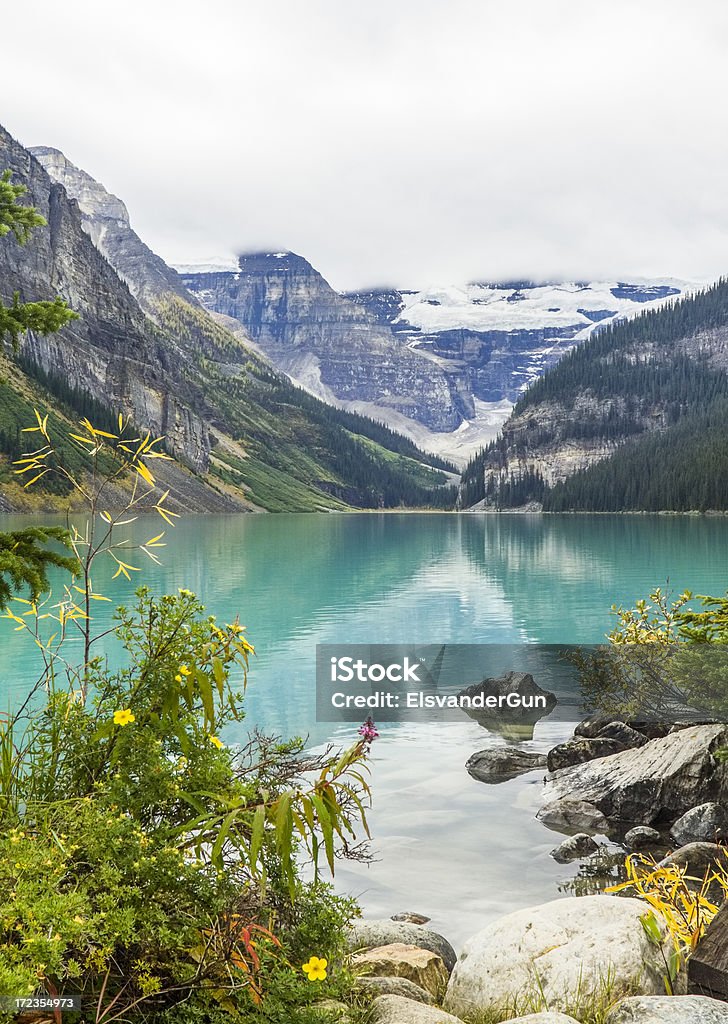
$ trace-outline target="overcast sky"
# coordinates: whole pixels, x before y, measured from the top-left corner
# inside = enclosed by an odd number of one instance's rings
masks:
[[[407,287],[516,276],[544,279],[667,275],[706,280],[728,272],[728,7],[723,0],[255,0],[126,0],[122,6],[87,0],[24,0],[3,10],[3,75],[2,122],[25,145],[54,145],[126,201],[136,231],[169,262],[196,262],[254,249],[291,249],[305,256],[338,288],[392,283]]]

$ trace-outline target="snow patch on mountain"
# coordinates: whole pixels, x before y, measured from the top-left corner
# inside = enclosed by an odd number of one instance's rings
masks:
[[[238,257],[233,255],[228,256],[215,256],[192,263],[176,263],[172,264],[175,270],[180,274],[222,273],[237,272],[239,269]]]
[[[393,323],[408,325],[428,334],[447,330],[508,331],[573,328],[575,336],[581,338],[582,332],[591,333],[596,324],[604,324],[616,319],[633,315],[645,309],[656,308],[675,297],[701,287],[696,283],[667,278],[647,281],[632,280],[628,283],[616,281],[546,284],[517,283],[513,285],[474,283],[462,286],[436,286],[413,292],[401,292],[404,308]]]

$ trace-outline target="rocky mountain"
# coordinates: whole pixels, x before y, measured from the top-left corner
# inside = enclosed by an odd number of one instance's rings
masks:
[[[162,295],[173,294],[187,302],[194,303],[175,270],[167,266],[139,237],[131,226],[128,210],[122,200],[109,192],[86,172],[70,162],[60,150],[49,147],[30,147],[29,151],[43,166],[52,180],[62,185],[68,195],[78,203],[83,228],[120,277],[128,286],[141,306],[148,311]]]
[[[419,291],[387,290],[353,293],[348,296],[375,315],[380,323],[390,325],[409,346],[467,368],[468,385],[474,398],[483,402],[517,401],[526,388],[574,347],[600,328],[664,303],[668,298],[680,295],[689,287],[688,282],[669,279],[639,283],[609,282],[570,282],[538,284],[527,280],[501,283],[475,282],[462,287],[440,287]]]
[[[186,285],[208,310],[236,321],[278,368],[324,399],[381,418],[416,439],[422,446],[460,460],[493,438],[522,392],[575,346],[606,325],[656,307],[687,289],[683,281],[612,282],[541,284],[525,281],[498,284],[481,282],[465,286],[419,290],[378,289],[338,295],[305,259],[289,252],[247,254],[231,269],[187,267],[180,273]]]
[[[460,394],[458,375],[447,372],[438,359],[413,351],[401,343],[388,325],[381,326],[366,308],[337,293],[303,257],[287,252],[241,255],[237,271],[182,274],[183,282],[207,309],[239,323],[261,352],[278,368],[327,401],[372,403],[416,421],[434,431],[445,432],[456,429],[471,409],[466,396]]]
[[[587,340],[524,392],[498,438],[466,467],[461,492],[462,506],[518,507],[530,504],[556,510],[587,508],[592,510],[697,508],[728,507],[728,494],[705,483],[721,471],[715,455],[728,443],[725,409],[728,401],[728,283],[723,281],[623,323],[615,323]]]
[[[122,411],[142,428],[164,435],[177,461],[164,467],[168,483],[189,508],[208,509],[306,509],[426,503],[444,499],[440,485],[447,477],[423,464],[428,461],[411,443],[369,420],[334,410],[294,386],[243,342],[211,319],[185,289],[177,274],[163,263],[133,232],[124,204],[55,150],[41,149],[34,156],[0,128],[0,169],[10,168],[15,180],[28,186],[27,199],[48,221],[24,248],[7,238],[0,243],[0,294],[6,302],[17,290],[22,300],[63,297],[80,316],[57,334],[45,337],[28,333],[18,359],[2,353],[0,375],[4,397],[0,417],[0,444],[7,460],[32,404],[45,405],[59,418],[68,420],[92,403],[94,409]],[[0,457],[0,476],[7,478],[7,462]],[[11,488],[3,486],[6,505]]]

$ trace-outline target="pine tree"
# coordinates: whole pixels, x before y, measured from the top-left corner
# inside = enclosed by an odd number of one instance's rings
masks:
[[[42,334],[54,333],[76,316],[58,295],[53,301],[20,302],[20,295],[16,291],[10,304],[6,306],[0,298],[0,343],[8,334],[14,348],[17,349],[20,335],[29,330]],[[0,238],[12,234],[17,244],[25,245],[35,227],[44,226],[47,222],[33,207],[20,204],[19,199],[28,191],[25,185],[11,183],[11,172],[7,169],[0,177]]]

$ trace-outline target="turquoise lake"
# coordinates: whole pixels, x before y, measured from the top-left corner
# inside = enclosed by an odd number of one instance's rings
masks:
[[[306,735],[311,745],[352,743],[357,725],[329,725],[315,721],[315,650],[318,643],[443,644],[548,644],[600,642],[610,627],[612,603],[630,604],[657,585],[718,595],[728,589],[728,520],[722,517],[449,515],[401,514],[200,516],[184,519],[167,533],[162,566],[144,565],[143,581],[158,593],[192,588],[221,620],[239,616],[257,650],[250,675],[244,730],[253,726],[286,736]],[[337,888],[358,895],[366,916],[386,916],[404,910],[423,912],[456,944],[497,915],[558,896],[577,869],[557,865],[548,854],[560,839],[533,818],[540,801],[541,776],[538,771],[495,787],[476,782],[465,772],[464,763],[474,751],[505,741],[464,716],[462,721],[386,723],[372,751],[373,810],[371,816],[375,860],[370,866],[343,863],[336,874]],[[0,622],[0,676],[5,701],[13,703],[39,674],[33,646]],[[577,713],[572,718],[552,716],[539,722],[527,748],[544,751],[569,736]],[[95,586],[119,603],[129,603],[137,581],[111,580],[111,563],[96,574]],[[159,532],[159,519],[145,518],[130,528],[137,542]],[[0,530],[29,521],[23,517],[1,516]],[[100,626],[109,621],[110,605],[99,605]],[[107,651],[112,662],[121,656],[111,640]]]

